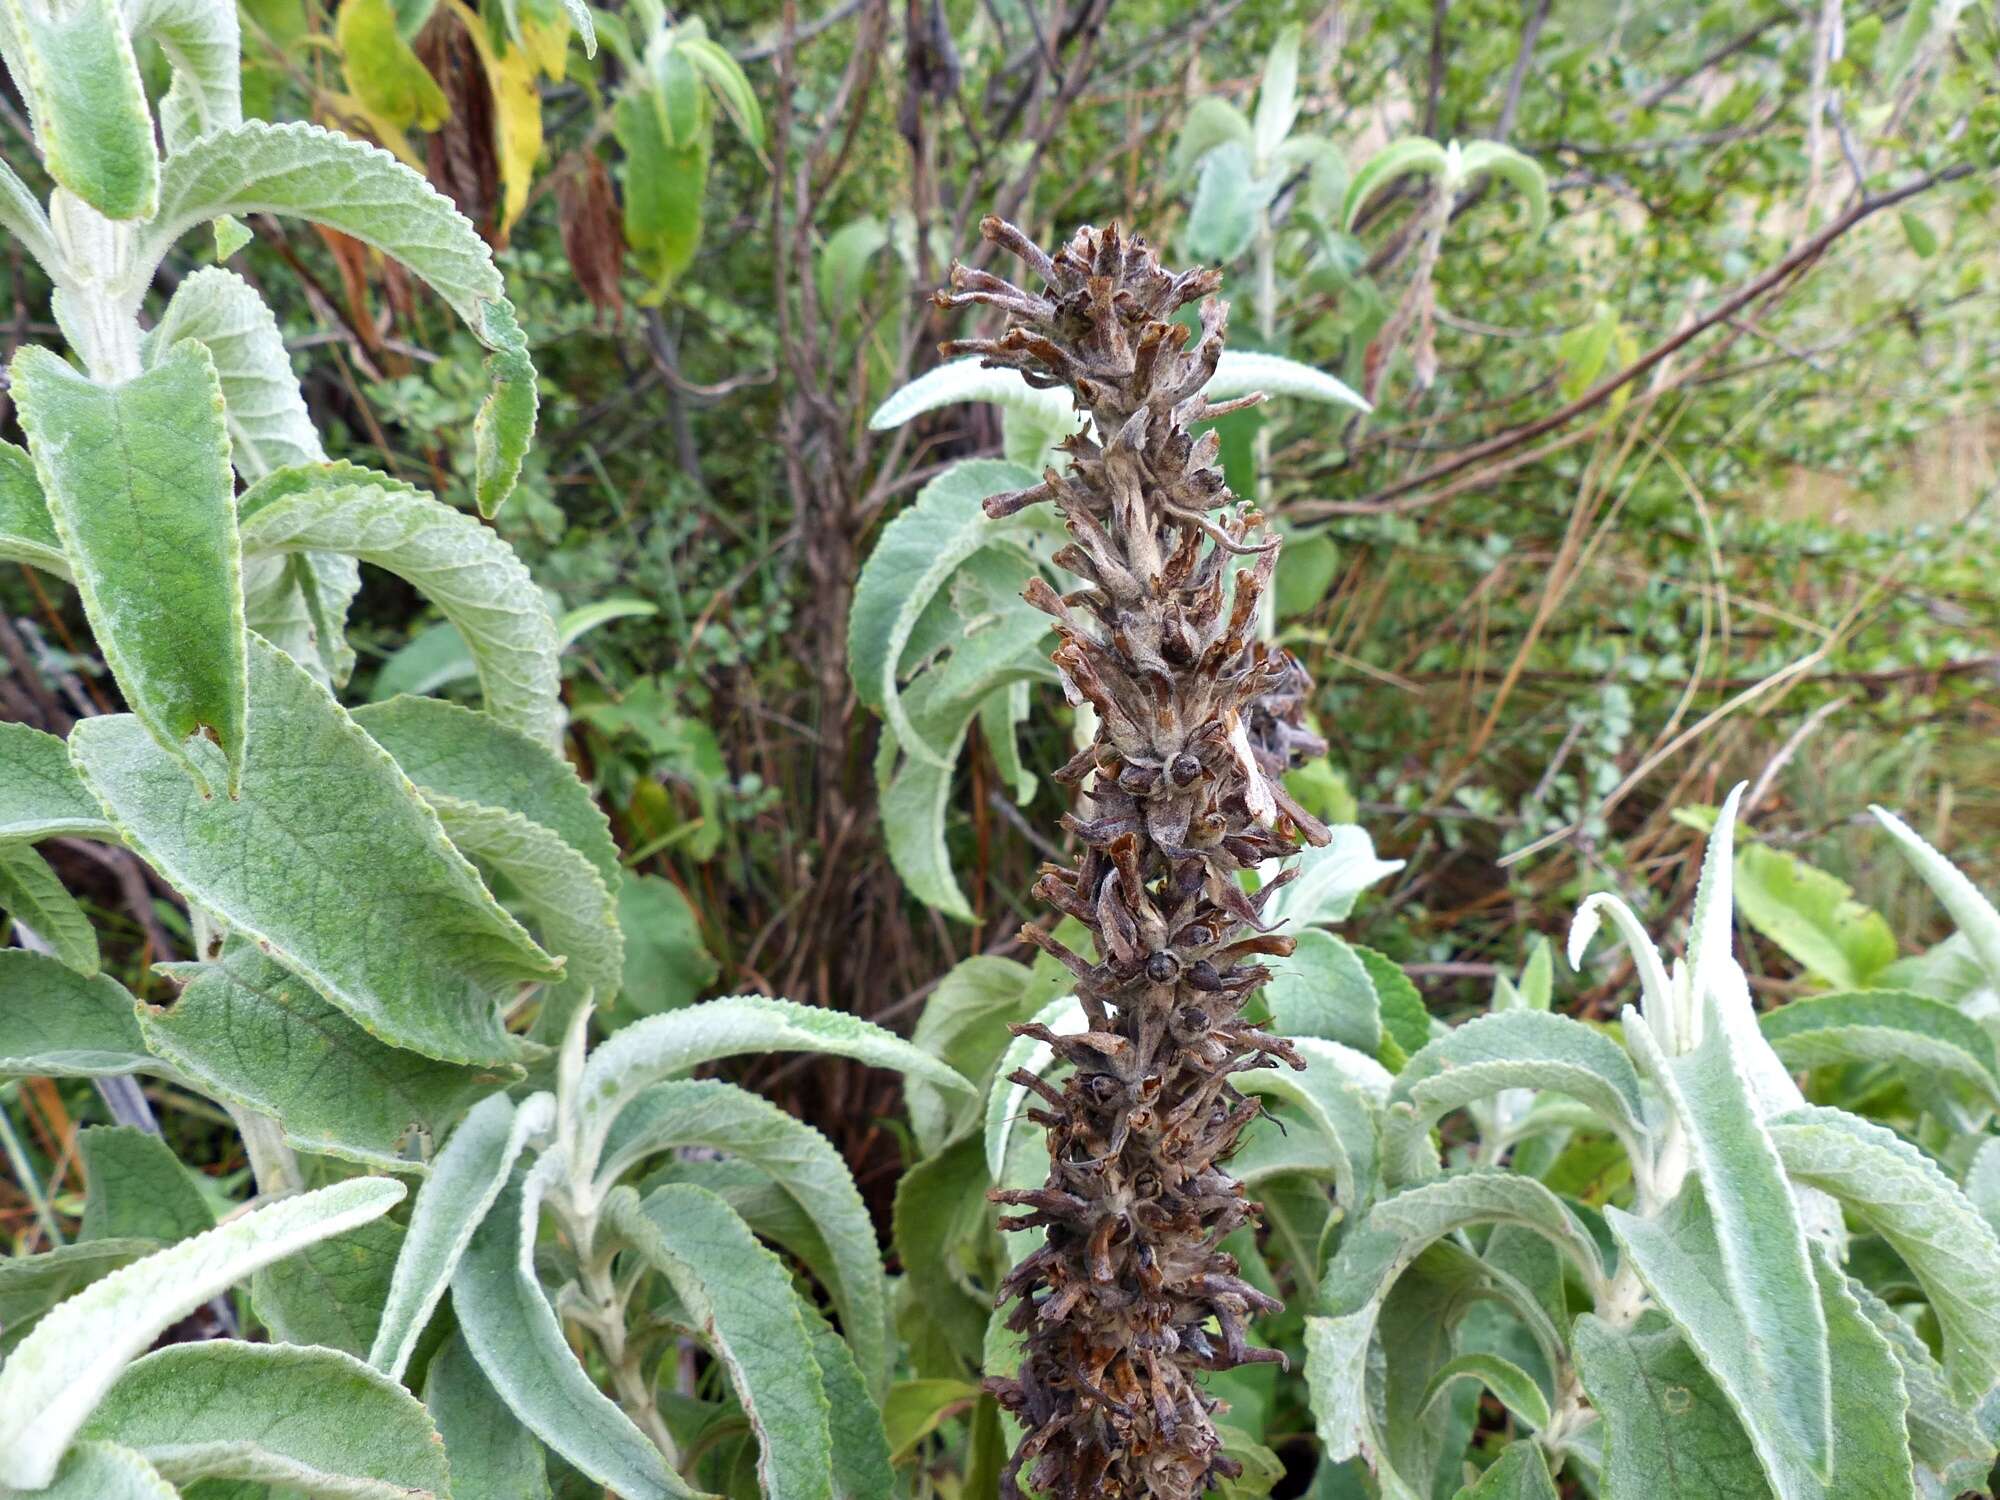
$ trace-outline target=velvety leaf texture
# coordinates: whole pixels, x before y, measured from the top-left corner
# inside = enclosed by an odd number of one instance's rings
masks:
[[[221,389],[213,362],[203,345],[187,340],[167,351],[151,369],[114,388],[87,381],[51,352],[29,345],[13,361],[13,391],[41,482],[99,647],[136,715],[162,746],[194,768],[184,741],[203,732],[222,746],[227,766],[225,785],[233,796],[241,779],[246,737],[245,631],[240,552]]]
[[[252,646],[252,730],[260,746],[246,769],[243,798],[204,800],[128,716],[105,716],[81,722],[72,733],[72,755],[128,842],[168,878],[243,934],[270,944],[274,955],[380,1040],[444,1061],[487,1064],[512,1062],[518,1046],[501,1028],[497,1001],[512,982],[550,977],[556,966],[498,906],[398,769],[310,676],[260,640]]]

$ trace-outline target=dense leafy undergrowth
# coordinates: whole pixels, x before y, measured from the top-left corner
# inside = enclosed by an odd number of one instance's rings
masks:
[[[10,294],[0,426],[0,1148],[0,1495],[102,1500],[995,1496],[1763,1497],[1990,1494],[2000,1426],[2000,870],[1994,860],[2000,537],[1991,509],[1996,29],[1979,8],[1240,7],[1047,1],[670,13],[653,0],[0,0],[0,273]]]

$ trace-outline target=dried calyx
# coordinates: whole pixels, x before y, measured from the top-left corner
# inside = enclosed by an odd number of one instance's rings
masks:
[[[1001,1489],[1015,1497],[1024,1466],[1037,1490],[1057,1500],[1176,1500],[1197,1495],[1239,1467],[1223,1454],[1198,1372],[1283,1357],[1246,1342],[1248,1319],[1278,1304],[1245,1282],[1219,1243],[1259,1213],[1225,1164],[1259,1107],[1230,1084],[1246,1068],[1301,1064],[1288,1044],[1242,1017],[1268,973],[1256,959],[1291,952],[1291,939],[1265,931],[1259,911],[1284,877],[1246,895],[1238,873],[1328,834],[1282,787],[1286,767],[1326,748],[1301,721],[1310,681],[1293,657],[1256,639],[1258,600],[1271,581],[1279,541],[1225,486],[1214,430],[1194,437],[1191,427],[1261,398],[1212,404],[1201,394],[1218,366],[1227,314],[1215,270],[1167,272],[1144,241],[1086,227],[1051,257],[1010,224],[988,218],[982,232],[1024,262],[1045,288],[1038,293],[956,264],[942,307],[987,303],[1011,314],[1004,334],[945,346],[1021,372],[1035,387],[1067,387],[1091,422],[1066,444],[1068,472],[985,502],[995,518],[1051,500],[1073,540],[1054,556],[1082,585],[1064,596],[1038,579],[1026,596],[1055,619],[1057,663],[1071,701],[1096,708],[1095,740],[1058,773],[1078,802],[1063,822],[1081,850],[1076,867],[1044,866],[1035,894],[1091,931],[1098,957],[1090,962],[1032,925],[1023,934],[1070,969],[1089,1030],[1070,1036],[1018,1025],[1073,1066],[1060,1089],[1022,1070],[1011,1079],[1038,1094],[1052,1167],[1045,1187],[991,1195],[1026,1212],[1000,1221],[1006,1230],[1044,1229],[1045,1241],[1004,1280],[1001,1299],[1017,1298],[1008,1326],[1027,1337],[1018,1377],[988,1384],[1027,1430]],[[1173,314],[1200,301],[1199,335]]]

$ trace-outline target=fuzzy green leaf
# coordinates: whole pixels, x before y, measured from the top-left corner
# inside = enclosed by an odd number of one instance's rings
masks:
[[[517,1108],[505,1095],[494,1095],[471,1110],[434,1161],[430,1178],[419,1190],[380,1322],[368,1356],[370,1364],[395,1379],[403,1376],[426,1323],[447,1289],[467,1245],[500,1196],[518,1159],[530,1143],[552,1130],[553,1096],[535,1093]]]
[[[1877,805],[1870,810],[1895,839],[1908,861],[1940,900],[1977,957],[1989,984],[2000,989],[2000,912],[1960,870],[1898,818]]]
[[[539,1172],[510,1182],[472,1236],[452,1278],[453,1303],[466,1344],[501,1400],[525,1426],[578,1471],[627,1500],[696,1500],[696,1493],[668,1466],[653,1443],[597,1387],[573,1354],[534,1270],[534,1230],[547,1177]]]
[[[1556,1500],[1557,1493],[1539,1444],[1524,1439],[1509,1443],[1496,1461],[1488,1467],[1476,1482],[1459,1491],[1457,1500]]]
[[[0,1076],[96,1077],[132,1073],[151,1062],[130,993],[107,975],[82,976],[57,959],[18,948],[0,949]]]
[[[527,915],[543,947],[565,961],[563,979],[543,990],[531,1036],[552,1045],[560,1041],[576,1011],[593,1000],[608,1004],[616,994],[623,974],[623,946],[613,894],[585,857],[553,831],[514,812],[431,792],[426,796],[456,847],[483,867],[500,875]]]
[[[1260,79],[1254,121],[1254,140],[1258,157],[1268,159],[1290,133],[1298,112],[1298,74],[1302,27],[1294,23],[1282,28],[1266,57]]]
[[[329,1500],[451,1500],[452,1486],[442,1445],[424,1407],[401,1387],[351,1357],[333,1350],[221,1340],[171,1346],[136,1362],[117,1380],[83,1430],[84,1437],[110,1440],[138,1452],[175,1485],[213,1479],[265,1484]]]
[[[114,842],[115,832],[71,765],[65,741],[18,722],[0,723],[0,842],[37,842],[51,837],[70,836]]]
[[[1707,994],[1700,1042],[1691,1053],[1662,1057],[1646,1025],[1629,1021],[1624,1032],[1681,1121],[1700,1186],[1681,1190],[1684,1231],[1669,1237],[1659,1223],[1610,1209],[1606,1214],[1648,1285],[1689,1337],[1737,1409],[1779,1487],[1825,1479],[1832,1452],[1829,1358],[1820,1296],[1814,1284],[1802,1217],[1712,989]],[[1702,958],[1690,953],[1698,976]]]
[[[1052,998],[1054,984],[1014,961],[990,955],[974,955],[948,970],[924,1005],[911,1040],[972,1082],[983,1098],[999,1059],[1010,1039],[1009,1024],[1028,1020]],[[950,1098],[929,1083],[913,1077],[905,1083],[905,1100],[923,1156],[936,1153],[970,1118],[969,1100]]]
[[[843,1159],[819,1132],[752,1094],[723,1082],[683,1080],[656,1085],[638,1096],[620,1113],[606,1141],[599,1171],[600,1186],[609,1186],[645,1157],[689,1146],[718,1150],[751,1163],[769,1175],[810,1215],[829,1251],[834,1277],[828,1289],[872,1391],[885,1391],[891,1367],[885,1279],[870,1217]]]
[[[1485,1352],[1473,1352],[1451,1359],[1432,1376],[1424,1402],[1426,1409],[1436,1403],[1455,1382],[1469,1380],[1482,1384],[1521,1422],[1534,1431],[1544,1431],[1550,1424],[1550,1412],[1546,1396],[1531,1376],[1514,1363],[1496,1354]]]
[[[1900,1369],[1889,1345],[1845,1289],[1845,1278],[1816,1252],[1813,1269],[1832,1354],[1833,1449],[1828,1480],[1809,1479],[1790,1469],[1758,1471],[1760,1453],[1703,1363],[1673,1328],[1615,1330],[1592,1315],[1579,1319],[1573,1330],[1579,1368],[1586,1390],[1609,1425],[1605,1491],[1608,1496],[1657,1495],[1663,1500],[1736,1500],[1868,1500],[1912,1494],[1912,1464],[1903,1422],[1907,1398]]]
[[[95,932],[87,915],[44,859],[29,846],[17,844],[0,844],[0,909],[34,933],[61,963],[85,978],[98,974],[100,955]]]
[[[218,267],[203,267],[182,280],[155,327],[145,336],[144,355],[164,355],[184,339],[194,339],[208,349],[218,375],[233,467],[247,484],[283,467],[323,462],[325,457],[273,313],[253,288],[234,272]]]
[[[99,647],[133,711],[164,748],[194,769],[185,741],[198,733],[212,738],[225,751],[227,791],[234,797],[242,779],[247,709],[241,559],[222,394],[214,364],[203,345],[186,340],[172,347],[147,371],[114,388],[94,384],[45,349],[24,346],[12,366],[13,392],[43,490]]]
[[[28,103],[37,142],[50,177],[111,221],[150,218],[159,202],[160,165],[142,79],[118,0],[81,0],[71,5],[51,6],[31,0],[7,0],[1,36],[10,34],[15,50],[6,62]]]
[[[1454,1028],[1415,1053],[1397,1076],[1390,1098],[1386,1145],[1391,1179],[1405,1180],[1430,1175],[1438,1168],[1428,1137],[1431,1127],[1447,1113],[1506,1089],[1552,1090],[1574,1097],[1596,1112],[1634,1153],[1647,1135],[1638,1077],[1625,1051],[1603,1034],[1567,1017],[1536,1011],[1516,1010],[1478,1017]]]
[[[179,1500],[178,1492],[141,1456],[115,1444],[93,1441],[78,1443],[66,1453],[52,1484],[36,1492],[41,1500]]]
[[[381,1218],[318,1242],[257,1272],[251,1281],[251,1306],[275,1339],[291,1344],[329,1347],[361,1359],[366,1354],[379,1327],[391,1280],[406,1234],[395,1219]]]
[[[437,699],[398,697],[353,710],[354,721],[394,757],[401,769],[421,788],[467,801],[509,809],[558,833],[566,843],[584,854],[607,885],[616,886],[622,865],[604,813],[571,764],[546,746],[488,714]]]
[[[53,270],[60,257],[51,226],[41,202],[8,163],[0,159],[0,231],[10,235],[46,270]]]
[[[260,748],[247,767],[242,800],[203,800],[129,716],[104,716],[79,723],[71,735],[71,755],[127,842],[178,887],[243,934],[269,944],[273,955],[379,1039],[447,1062],[511,1063],[520,1049],[499,1022],[498,998],[519,980],[550,977],[557,967],[499,907],[385,752],[368,739],[320,685],[275,649],[257,640],[251,651],[252,729]],[[300,770],[311,771],[311,796],[301,794]]]
[[[439,1062],[379,1041],[302,979],[249,943],[231,943],[220,962],[162,966],[186,986],[171,1010],[144,1010],[139,1018],[148,1049],[210,1095],[275,1119],[294,1147],[394,1171],[413,1169],[401,1148],[413,1131],[439,1139],[453,1119],[488,1092],[520,1079],[519,1068],[478,1068]]]
[[[452,1333],[429,1360],[422,1398],[441,1436],[450,1467],[454,1500],[549,1500],[551,1493],[543,1447],[498,1397],[458,1333]]]
[[[69,581],[72,572],[46,501],[31,457],[23,447],[0,441],[0,560],[22,563]]]
[[[162,1247],[152,1239],[84,1240],[37,1254],[0,1257],[0,1355],[17,1343],[40,1317],[96,1280]]]
[[[1298,932],[1294,953],[1271,964],[1273,976],[1263,992],[1276,1031],[1287,1036],[1312,1036],[1350,1046],[1372,1056],[1381,1046],[1382,1032],[1379,1000],[1365,964],[1350,944],[1314,927]]]
[[[401,262],[448,301],[492,354],[487,368],[494,385],[474,420],[475,494],[483,513],[492,514],[512,489],[535,424],[535,377],[527,348],[486,245],[468,221],[420,176],[381,149],[310,124],[273,125],[255,120],[211,133],[169,158],[161,178],[159,213],[140,237],[139,264],[150,270],[183,233],[212,219],[262,212],[301,216],[346,234]]]
[[[1378,188],[1404,173],[1413,172],[1431,176],[1442,176],[1446,169],[1446,150],[1435,141],[1419,137],[1404,137],[1386,144],[1354,173],[1344,198],[1341,215],[1342,226],[1351,233],[1362,209]]]
[[[1789,1176],[1828,1192],[1889,1241],[1920,1281],[1943,1329],[1942,1361],[1949,1383],[1959,1399],[1971,1405],[2000,1383],[2000,1238],[1949,1178],[1921,1152],[1889,1130],[1839,1110],[1810,1107],[1773,1121],[1770,1132]]]
[[[1807,1069],[1831,1065],[1895,1062],[1927,1074],[1946,1075],[1984,1096],[1991,1105],[2000,1105],[2000,1061],[1992,1038],[1983,1027],[1955,1006],[1904,991],[1876,990],[1802,998],[1760,1016],[1761,1031],[1788,1068]]]
[[[830,1410],[805,1325],[784,1266],[717,1195],[691,1185],[671,1185],[640,1199],[630,1188],[617,1189],[604,1204],[603,1222],[627,1238],[648,1264],[663,1275],[693,1322],[690,1330],[706,1342],[723,1366],[759,1442],[758,1478],[768,1500],[832,1500]]]
[[[314,483],[263,504],[258,490],[244,496],[243,545],[247,556],[283,552],[338,552],[398,575],[424,594],[462,631],[477,664],[486,707],[498,720],[541,742],[553,744],[561,733],[560,672],[554,625],[542,596],[512,548],[476,519],[415,491],[386,484],[346,482],[337,468],[325,484]]]
[[[1295,878],[1271,896],[1263,914],[1281,932],[1298,933],[1313,925],[1339,923],[1347,918],[1360,894],[1386,876],[1402,868],[1405,862],[1379,860],[1367,831],[1355,825],[1343,824],[1330,830],[1331,837],[1325,845],[1307,848],[1281,866],[1272,861],[1259,872],[1269,881],[1284,867],[1297,871]]]
[[[80,1238],[84,1240],[139,1238],[171,1244],[213,1228],[216,1221],[193,1178],[160,1136],[134,1126],[91,1126],[78,1133],[77,1141],[83,1160],[87,1192]]]
[[[64,1449],[128,1362],[147,1348],[160,1331],[240,1279],[303,1246],[381,1216],[405,1195],[401,1184],[385,1179],[356,1179],[266,1205],[115,1272],[70,1299],[41,1321],[0,1368],[0,1482],[33,1491],[52,1481]]]
[[[165,148],[171,154],[209,131],[232,128],[241,123],[241,34],[235,7],[210,0],[132,0],[125,9],[135,39],[146,38],[157,44],[172,70],[172,82],[159,107]]]
[[[595,1165],[617,1115],[644,1090],[710,1061],[747,1052],[763,1054],[799,1051],[842,1057],[924,1078],[951,1091],[971,1093],[971,1084],[933,1057],[881,1028],[848,1014],[755,995],[741,995],[713,1000],[684,1011],[649,1018],[624,1028],[589,1054],[579,1088],[579,1161]]]

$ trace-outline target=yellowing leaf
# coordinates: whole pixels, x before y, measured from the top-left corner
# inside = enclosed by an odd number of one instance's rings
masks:
[[[335,28],[348,84],[370,118],[377,117],[398,128],[436,129],[451,113],[443,91],[398,31],[395,10],[389,0],[344,0]]]
[[[560,79],[566,71],[570,29],[568,18],[559,14],[549,21],[523,15],[521,22],[521,48],[531,60],[537,72],[550,79]]]
[[[451,0],[478,52],[487,75],[494,106],[494,143],[499,163],[503,194],[498,243],[502,243],[527,206],[534,168],[540,156],[543,142],[541,103],[538,88],[538,54],[525,45],[509,47],[505,54],[497,53],[483,21],[459,0]],[[561,53],[557,52],[557,68],[561,67]]]

